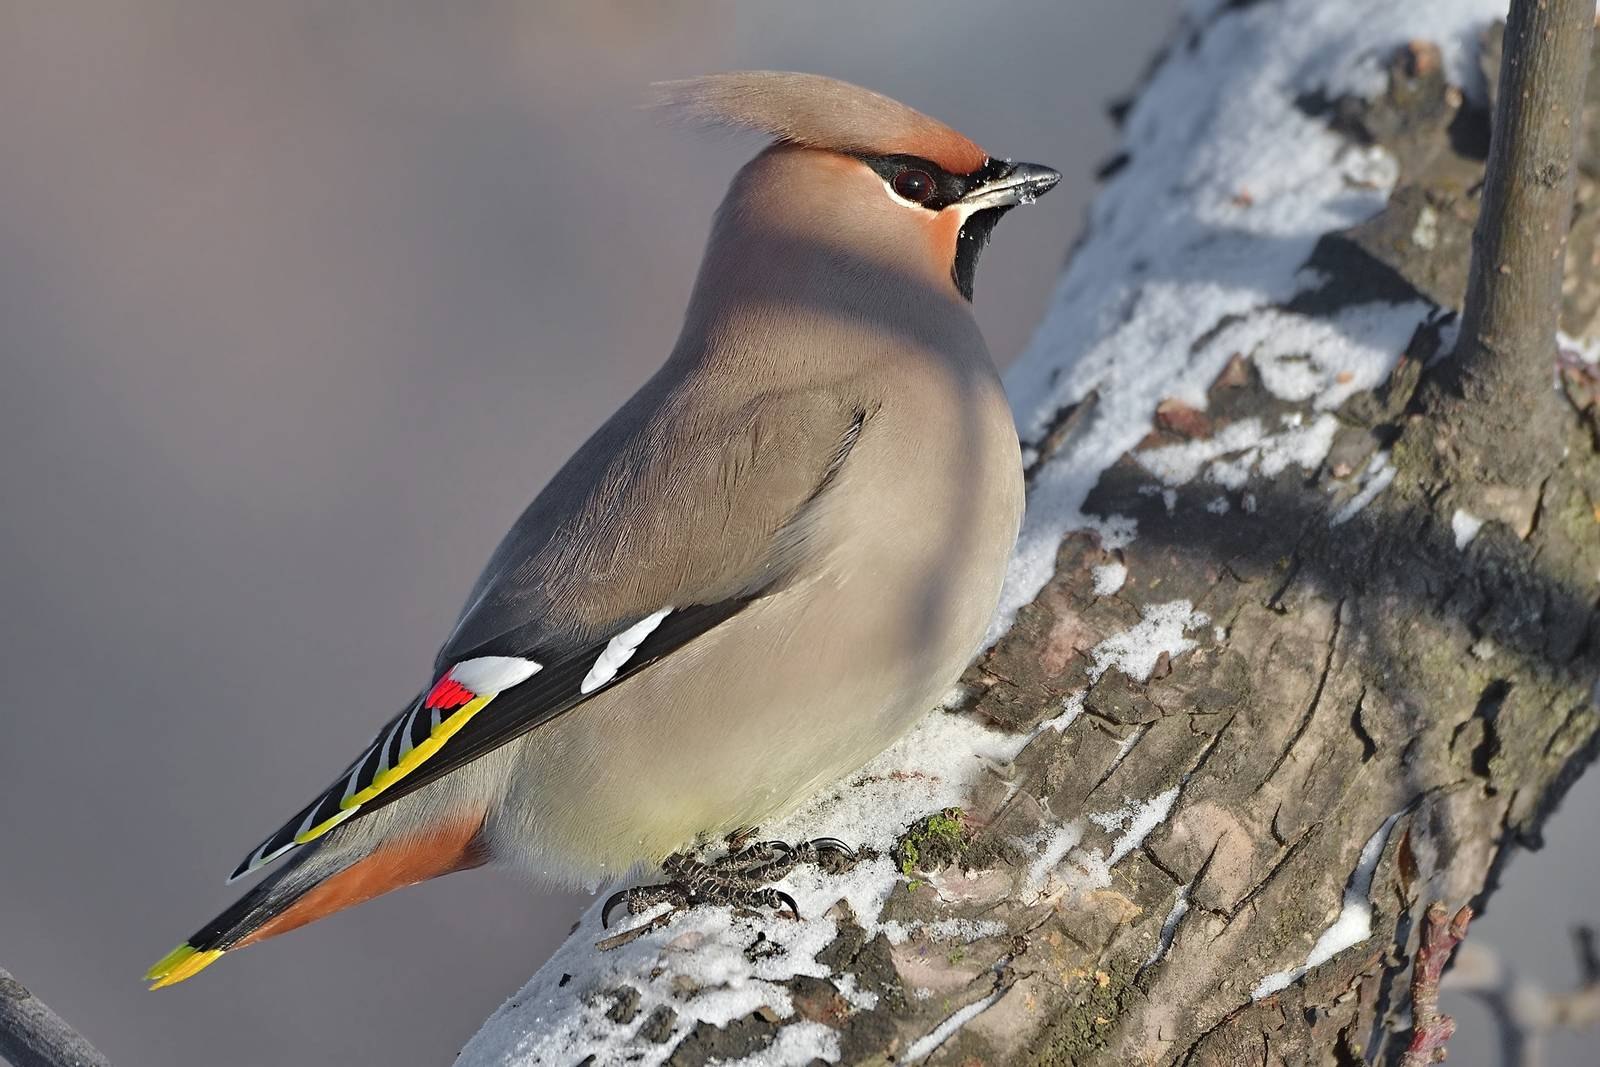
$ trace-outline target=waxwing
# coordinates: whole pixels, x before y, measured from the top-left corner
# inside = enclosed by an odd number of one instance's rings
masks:
[[[1024,501],[1019,446],[1010,411],[970,306],[977,257],[999,216],[1057,183],[1053,169],[996,159],[955,130],[879,94],[817,75],[750,71],[659,85],[663,107],[681,118],[760,132],[772,143],[737,174],[717,214],[678,342],[660,370],[577,451],[510,529],[475,585],[423,688],[332,783],[242,860],[233,879],[283,858],[287,862],[149,970],[155,988],[187,979],[220,956],[407,884],[492,862],[555,884],[590,884],[781,815],[883,750],[944,695],[979,647],[996,603]]]

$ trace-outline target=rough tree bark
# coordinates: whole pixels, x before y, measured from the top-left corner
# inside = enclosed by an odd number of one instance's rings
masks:
[[[1521,178],[1499,138],[1487,196],[1505,196],[1514,226],[1486,221],[1479,251],[1490,284],[1511,276],[1521,296],[1508,305],[1480,278],[1456,362],[1449,358],[1489,143],[1489,111],[1450,82],[1452,43],[1400,39],[1376,94],[1300,90],[1284,129],[1333,131],[1349,198],[1391,189],[1381,212],[1300,247],[1288,228],[1223,223],[1280,207],[1274,189],[1182,190],[1136,147],[1112,162],[1123,210],[1165,210],[1125,191],[1205,198],[1198,230],[1173,222],[1173,264],[1131,259],[1127,302],[1098,310],[1109,345],[1182,345],[1185,373],[1203,373],[1203,406],[1174,384],[1143,441],[1113,451],[1053,555],[1053,574],[966,677],[961,711],[1018,740],[1014,759],[979,779],[962,806],[910,827],[893,859],[905,873],[870,917],[836,905],[821,970],[788,979],[786,1011],[762,1010],[721,1025],[682,1025],[672,1003],[641,1006],[639,988],[604,977],[601,956],[531,984],[462,1055],[470,1065],[538,1063],[516,1039],[578,1011],[599,1010],[615,1023],[582,1062],[699,1064],[777,1050],[803,1025],[829,1031],[828,1058],[851,1064],[1396,1064],[1405,1051],[1408,973],[1429,903],[1483,907],[1510,853],[1538,842],[1541,823],[1600,746],[1600,382],[1595,365],[1563,354],[1561,395],[1549,389],[1557,355],[1550,321],[1535,314],[1558,267],[1539,256],[1573,213],[1561,323],[1576,338],[1600,337],[1600,159],[1594,86],[1584,98],[1576,209],[1561,198],[1572,171],[1546,139],[1578,126],[1582,63],[1512,65],[1497,115],[1527,125],[1539,163]],[[1151,81],[1177,101],[1209,72],[1271,67],[1290,33],[1274,20],[1352,17],[1292,0],[1203,4]],[[1102,379],[1030,431],[1030,509],[1082,464],[1128,368],[1111,354]],[[1289,248],[1295,281],[1267,300],[1194,306],[1191,321],[1148,315],[1142,284],[1226,285],[1274,251]],[[1416,307],[1415,326],[1397,364],[1368,390],[1348,368],[1296,394],[1332,348],[1361,346],[1385,315]],[[709,979],[670,979],[694,944],[666,944],[647,980],[689,1005]],[[1570,0],[1519,2],[1515,41],[1572,11]],[[1130,144],[1164,144],[1163,115],[1135,107]],[[1080,346],[1075,365],[1035,378],[1046,386],[1101,356]],[[751,960],[772,946],[766,928],[744,951]],[[1118,658],[1135,644],[1148,656],[1142,667]],[[1069,273],[1061,301],[1091,282]],[[1093,227],[1125,224],[1107,209],[1091,219]],[[1394,10],[1375,2],[1359,22]]]

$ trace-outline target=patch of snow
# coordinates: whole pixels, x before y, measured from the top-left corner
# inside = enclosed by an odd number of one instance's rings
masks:
[[[1230,510],[1231,505],[1226,496],[1219,495],[1207,503],[1206,510],[1210,513],[1220,515],[1226,514]]]
[[[1361,486],[1357,493],[1338,510],[1329,520],[1330,527],[1337,527],[1352,519],[1390,484],[1395,476],[1397,470],[1389,462],[1390,457],[1388,451],[1381,451],[1374,454],[1369,460],[1361,475]]]
[[[1452,515],[1451,526],[1454,535],[1455,547],[1459,550],[1464,550],[1476,536],[1484,523],[1484,520],[1462,509],[1456,509]]]
[[[841,997],[855,1010],[870,1010],[876,1007],[879,1001],[879,996],[876,992],[859,988],[858,981],[853,973],[845,973],[836,978],[835,985]]]
[[[1325,50],[1320,63],[1308,70],[1308,78],[1325,84],[1333,91],[1372,96],[1382,92],[1385,86],[1384,63],[1393,46],[1412,38],[1432,41],[1439,46],[1444,69],[1449,82],[1462,88],[1470,99],[1478,103],[1487,102],[1487,86],[1477,66],[1477,35],[1488,21],[1506,16],[1505,0],[1410,0],[1401,6],[1378,0],[1370,5],[1351,4],[1347,16],[1322,19],[1319,25],[1305,28],[1308,33],[1322,34]]]
[[[1017,843],[1026,850],[1037,850],[1026,880],[1027,890],[1036,895],[1053,892],[1081,895],[1111,885],[1111,868],[1140,846],[1150,833],[1167,819],[1180,793],[1180,786],[1175,786],[1147,800],[1132,802],[1112,812],[1091,814],[1086,817],[1108,833],[1122,827],[1122,832],[1112,841],[1109,855],[1098,848],[1079,849],[1085,828],[1081,820],[1043,827],[1031,837]]]
[[[1157,945],[1144,963],[1145,968],[1152,966],[1162,960],[1169,950],[1174,940],[1177,927],[1189,909],[1189,900],[1190,884],[1185,884],[1176,890],[1173,904],[1160,929]]]
[[[1107,638],[1091,649],[1092,665],[1089,671],[1090,680],[1097,680],[1113,667],[1139,682],[1147,682],[1163,652],[1174,658],[1199,646],[1185,635],[1187,631],[1208,624],[1210,619],[1185,599],[1144,606],[1141,621],[1130,629]]]
[[[992,730],[961,713],[937,711],[925,716],[910,732],[855,775],[808,801],[791,815],[762,829],[765,834],[784,841],[829,836],[887,851],[910,823],[929,813],[967,802],[971,787],[985,769],[1013,760],[1030,739],[1029,733],[1013,734]]]
[[[1293,464],[1311,472],[1317,468],[1330,450],[1339,423],[1333,415],[1322,414],[1307,427],[1297,415],[1284,415],[1279,432],[1267,432],[1258,418],[1246,418],[1222,428],[1213,437],[1145,450],[1135,454],[1139,463],[1169,487],[1187,483],[1204,474],[1206,480],[1234,491],[1244,488],[1252,472],[1257,470],[1266,477],[1274,477]],[[1226,511],[1226,498],[1220,498]]]
[[[1067,863],[1053,873],[1060,891],[1072,896],[1081,897],[1098,890],[1105,888],[1111,884],[1111,865],[1099,848],[1074,852]]]
[[[1119,829],[1125,824],[1130,816],[1130,811],[1128,807],[1109,812],[1093,813],[1088,815],[1089,820],[1106,832],[1109,833]]]
[[[982,999],[966,1006],[951,1015],[933,1031],[912,1043],[904,1055],[904,1062],[915,1062],[931,1055],[964,1025],[999,1001],[1008,989],[1001,988]]]
[[[1438,238],[1438,214],[1431,205],[1424,204],[1414,225],[1410,238],[1417,247],[1430,251],[1436,247]]]
[[[1103,516],[1085,516],[1081,528],[1092,530],[1098,534],[1102,545],[1108,551],[1125,547],[1135,539],[1137,532],[1137,521],[1126,516],[1118,515]]]
[[[1600,363],[1600,339],[1592,339],[1576,338],[1559,331],[1557,335],[1557,344],[1560,349],[1573,353],[1582,361],[1591,365]]]
[[[1049,728],[1061,733],[1074,723],[1084,710],[1086,695],[1087,690],[1080,690],[1071,694],[1063,700],[1062,705],[1063,710],[1061,714],[1040,724],[1039,729]]]
[[[1139,463],[1169,487],[1194,481],[1205,465],[1224,456],[1256,451],[1259,447],[1263,434],[1260,419],[1248,418],[1225,426],[1211,437],[1147,450],[1136,454]],[[1227,481],[1222,478],[1212,478],[1213,481]]]
[[[1094,595],[1100,597],[1113,595],[1124,586],[1127,576],[1127,566],[1120,562],[1111,562],[1093,567],[1092,574]]]
[[[719,1026],[764,1007],[785,1018],[793,1014],[792,1001],[780,981],[796,974],[818,974],[827,971],[813,958],[827,943],[827,927],[834,923],[782,924],[768,918],[736,918],[726,909],[696,908],[667,927],[609,952],[596,952],[594,944],[602,935],[598,902],[586,912],[578,930],[521,991],[495,1013],[462,1052],[464,1064],[526,1064],[576,1062],[588,1054],[631,1044],[644,1051],[643,1063],[660,1064],[672,1044],[655,1047],[634,1039],[631,1031],[658,1007],[666,1005],[678,1010],[677,1037],[699,1020]],[[612,999],[605,994],[624,985],[638,991],[642,998],[636,1024],[621,1028],[606,1017]],[[743,949],[763,933],[776,951],[751,961]]]
[[[1274,308],[1243,318],[1218,333],[1211,343],[1224,346],[1228,351],[1246,353],[1254,361],[1268,390],[1287,401],[1311,401],[1316,410],[1333,410],[1356,392],[1374,388],[1386,379],[1419,324],[1426,319],[1432,306],[1418,300],[1399,304],[1377,303],[1357,305],[1330,316],[1313,318]]]
[[[621,1061],[625,1048],[628,1064],[656,1067],[669,1055],[675,1040],[658,1045],[636,1040],[634,1032],[657,1006],[668,1005],[678,1014],[673,1036],[680,1037],[700,1021],[719,1027],[763,1006],[788,1019],[794,1008],[782,981],[797,975],[831,976],[815,956],[837,936],[837,922],[825,914],[837,901],[845,901],[870,937],[881,931],[893,940],[916,933],[947,940],[973,940],[1003,932],[999,923],[967,919],[908,925],[880,921],[884,903],[902,876],[886,856],[836,875],[801,866],[778,885],[800,904],[802,922],[771,916],[735,916],[726,908],[696,908],[624,946],[600,953],[593,945],[607,934],[599,925],[599,903],[587,910],[576,932],[513,998],[495,1013],[461,1053],[460,1067],[521,1067],[526,1064],[575,1062],[594,1052],[598,1066]],[[963,803],[984,769],[1012,760],[1031,737],[990,730],[963,714],[935,711],[853,777],[809,801],[789,817],[764,828],[774,839],[795,840],[829,835],[887,851],[907,825],[924,814]],[[763,1063],[809,1062],[812,1058],[837,1059],[837,1045],[830,1046],[808,1025]],[[611,1002],[604,992],[623,986],[638,990],[641,1000],[635,1023],[620,1027],[605,1017]],[[752,961],[743,951],[762,934],[773,951]],[[819,1040],[797,1045],[808,1034]]]
[[[1344,893],[1340,912],[1332,924],[1321,934],[1304,962],[1296,967],[1266,975],[1252,992],[1252,1000],[1258,1000],[1286,988],[1310,971],[1345,950],[1361,943],[1371,936],[1372,910],[1369,897],[1376,869],[1393,827],[1405,809],[1388,816],[1362,848]]]
[[[993,920],[979,920],[958,918],[930,921],[913,920],[905,922],[890,919],[877,926],[892,944],[902,944],[913,936],[922,935],[933,941],[957,942],[969,944],[987,937],[998,936],[1007,932],[1006,924]]]
[[[1090,815],[1090,822],[1109,833],[1113,830],[1121,830],[1123,822],[1128,821],[1128,809],[1119,807],[1116,811],[1098,811]]]
[[[840,1060],[839,1031],[820,1022],[803,1020],[781,1028],[772,1044],[760,1051],[741,1057],[737,1062],[740,1067],[806,1067],[819,1059],[832,1063]]]
[[[1296,421],[1289,429],[1264,439],[1261,446],[1259,465],[1260,472],[1267,477],[1274,477],[1293,464],[1308,472],[1317,468],[1330,450],[1338,423],[1332,415],[1324,414],[1319,416],[1308,426],[1301,426]],[[1285,417],[1285,423],[1290,422],[1290,417]]]
[[[1153,74],[1125,119],[1122,149],[1131,161],[1109,181],[1091,207],[1087,230],[1029,347],[1005,377],[1023,439],[1042,441],[1056,412],[1096,394],[1091,420],[1033,478],[1022,531],[989,640],[995,640],[1050,578],[1063,535],[1095,524],[1082,505],[1103,471],[1139,444],[1164,397],[1203,408],[1207,389],[1242,341],[1252,341],[1277,387],[1325,408],[1382,378],[1427,310],[1422,304],[1356,306],[1318,323],[1280,309],[1319,282],[1302,268],[1322,235],[1365,221],[1384,207],[1396,177],[1395,163],[1383,151],[1353,144],[1295,103],[1308,92],[1374,94],[1383,91],[1383,64],[1396,48],[1416,39],[1438,42],[1448,78],[1480,100],[1485,88],[1475,65],[1476,35],[1505,11],[1505,0],[1347,0],[1284,0],[1279,4],[1224,7],[1219,0],[1191,0],[1184,14],[1195,46],[1173,50]],[[1234,344],[1210,336],[1221,325]],[[1308,357],[1300,369],[1291,364],[1297,350]]]
[[[1118,750],[1106,772],[1107,776],[1118,767],[1143,737],[1150,727],[1148,723],[1137,724],[1121,741]]]
[[[1146,801],[1132,805],[1126,816],[1127,826],[1123,834],[1114,841],[1108,864],[1114,865],[1133,850],[1141,846],[1150,833],[1165,821],[1177,799],[1181,787],[1175,786]]]
[[[1083,838],[1084,828],[1081,822],[1072,821],[1046,829],[1030,846],[1039,848],[1038,854],[1030,865],[1026,885],[1031,892],[1038,894],[1045,889],[1054,871]]]

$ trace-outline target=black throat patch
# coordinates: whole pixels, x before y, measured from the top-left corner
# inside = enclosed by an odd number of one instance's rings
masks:
[[[981,209],[968,217],[958,233],[956,250],[952,270],[952,278],[958,290],[968,301],[972,301],[976,267],[981,251],[987,243],[997,222],[1009,210],[1010,206]]]

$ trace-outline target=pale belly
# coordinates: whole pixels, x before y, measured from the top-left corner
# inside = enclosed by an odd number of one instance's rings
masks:
[[[696,841],[768,821],[858,768],[893,742],[946,693],[977,649],[995,606],[1020,511],[1020,470],[1008,417],[1005,424],[935,446],[964,450],[960,456],[865,454],[861,463],[901,464],[901,474],[888,484],[872,478],[873,494],[844,484],[823,531],[833,542],[807,578],[763,599],[667,659],[514,743],[506,793],[485,826],[496,859],[545,879],[581,884],[624,872],[639,862],[652,863]]]

